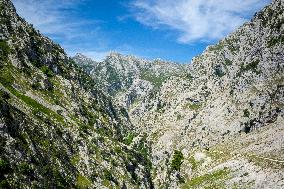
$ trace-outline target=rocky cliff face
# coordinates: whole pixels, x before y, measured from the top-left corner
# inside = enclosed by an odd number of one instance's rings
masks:
[[[282,0],[274,0],[271,4],[256,14],[252,20],[246,23],[236,31],[215,45],[209,47],[199,56],[193,59],[186,69],[175,69],[164,64],[155,71],[149,68],[150,78],[155,79],[155,73],[164,73],[164,69],[169,70],[174,70],[169,77],[161,82],[155,92],[147,92],[140,96],[140,100],[136,103],[128,103],[132,106],[127,106],[132,123],[140,133],[147,133],[147,139],[151,144],[154,183],[157,188],[176,188],[180,187],[189,188],[246,188],[283,188],[283,144],[284,140],[283,133],[284,121],[283,117],[284,93],[284,56],[283,52],[284,36],[284,4]],[[137,59],[133,60],[131,56],[121,58],[117,55],[111,55],[102,63],[95,63],[94,69],[100,72],[91,75],[100,83],[116,90],[105,90],[109,95],[117,97],[120,93],[129,97],[134,84],[136,93],[146,88],[152,91],[148,84],[131,81],[128,87],[126,81],[139,76],[140,70],[136,62],[142,62]],[[122,93],[118,92],[123,87]],[[113,81],[110,77],[116,77]]]
[[[1,154],[0,159],[0,188],[127,188],[133,188],[137,187],[152,188],[150,169],[151,165],[148,159],[146,144],[136,140],[136,145],[129,146],[132,137],[135,133],[125,110],[114,105],[111,100],[98,90],[96,90],[94,81],[66,55],[61,47],[42,35],[17,15],[15,9],[10,0],[0,0],[0,7],[0,121]]]
[[[228,36],[217,44],[209,47],[199,56],[193,59],[187,70],[186,76],[178,76],[166,81],[154,98],[147,98],[138,106],[130,111],[131,120],[138,129],[152,133],[149,139],[153,142],[152,150],[153,162],[157,170],[157,176],[154,182],[161,186],[170,186],[174,189],[178,186],[191,187],[221,187],[232,188],[236,186],[243,188],[247,186],[254,188],[282,188],[284,183],[280,181],[283,176],[283,157],[284,95],[284,66],[283,35],[284,5],[283,1],[276,0],[257,14],[250,22],[246,23],[235,32]],[[173,160],[174,150],[182,151],[185,161],[181,164],[180,171],[174,172],[168,162]],[[224,171],[224,177],[213,179],[209,182],[205,181],[219,171]],[[263,180],[257,178],[256,172],[258,173],[267,178]],[[264,160],[264,158],[275,157],[275,161]],[[180,185],[173,184],[170,180],[180,181]],[[262,168],[250,167],[259,163]],[[274,162],[278,162],[278,166],[268,166]],[[239,176],[243,174],[248,175],[248,177]],[[221,157],[215,157],[218,152]]]
[[[145,97],[155,93],[159,90],[163,82],[175,75],[182,75],[185,70],[185,66],[179,64],[168,62],[163,61],[159,59],[152,61],[145,60],[132,56],[125,56],[118,53],[110,53],[103,62],[98,62],[92,61],[81,54],[77,54],[73,59],[77,64],[85,69],[92,77],[96,82],[99,87],[107,94],[114,98],[114,102],[115,101],[120,105],[129,109],[138,104],[140,104],[141,100]]]

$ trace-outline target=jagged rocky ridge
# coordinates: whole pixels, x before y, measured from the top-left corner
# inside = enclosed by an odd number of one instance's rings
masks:
[[[42,35],[17,15],[14,7],[10,0],[0,0],[0,111],[0,136],[1,140],[0,153],[0,188],[138,188],[153,188],[150,173],[151,163],[148,158],[147,145],[141,138],[135,145],[129,146],[129,141],[135,132],[126,111],[114,105],[109,97],[96,89],[94,80],[89,76],[69,58],[61,47]]]
[[[76,63],[86,71],[96,82],[97,86],[101,89],[107,94],[114,98],[114,101],[118,104],[128,109],[134,105],[139,104],[144,97],[152,95],[159,90],[163,82],[175,75],[180,75],[184,74],[185,70],[185,65],[170,62],[166,62],[159,59],[151,61],[142,59],[132,56],[125,56],[118,53],[113,52],[106,57],[104,61],[99,62],[93,61],[85,56],[81,54],[77,54],[73,59]]]
[[[157,89],[141,96],[137,104],[134,100],[125,105],[125,98],[119,99],[118,96],[129,97],[132,91],[141,91],[145,88],[143,83],[126,88],[122,83],[132,77],[127,74],[139,60],[115,54],[112,54],[101,63],[89,61],[87,70],[94,79],[104,86],[111,84],[117,85],[125,90],[105,90],[108,94],[116,99],[117,103],[125,106],[128,110],[130,118],[138,133],[147,133],[147,139],[151,144],[151,160],[153,164],[152,174],[156,188],[258,188],[283,188],[284,148],[284,117],[284,73],[284,25],[284,0],[274,0],[271,4],[255,14],[254,18],[215,45],[209,47],[199,56],[193,59],[191,63],[184,68],[178,69],[166,79],[162,81]],[[107,78],[120,72],[122,76],[113,81]],[[80,61],[80,55],[74,59],[80,65],[84,65],[84,61]],[[156,71],[148,69],[151,75],[155,75]],[[113,71],[107,71],[110,64]],[[164,64],[163,68],[168,69],[168,64]]]

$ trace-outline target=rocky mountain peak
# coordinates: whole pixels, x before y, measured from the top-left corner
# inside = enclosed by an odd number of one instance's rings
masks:
[[[87,69],[88,66],[94,66],[97,62],[81,53],[77,53],[74,57],[71,58],[79,65],[84,67],[84,65]]]

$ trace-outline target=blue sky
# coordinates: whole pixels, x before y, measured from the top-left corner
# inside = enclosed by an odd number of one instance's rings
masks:
[[[12,0],[19,14],[43,33],[65,48],[68,55],[72,56],[79,52],[84,54],[96,60],[101,60],[111,51],[119,52],[123,54],[130,54],[149,59],[161,58],[166,60],[184,63],[188,63],[195,56],[199,54],[205,49],[207,45],[213,44],[253,17],[254,13],[272,1],[269,0],[174,0],[91,0]]]

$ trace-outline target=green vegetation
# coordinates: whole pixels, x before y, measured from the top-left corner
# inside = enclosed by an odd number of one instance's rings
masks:
[[[255,74],[260,74],[260,71],[258,69],[258,65],[260,61],[259,60],[255,60],[257,61],[254,61],[246,65],[242,64],[240,69],[238,73],[237,72],[237,76],[241,76],[242,73],[250,70],[253,72],[257,73]]]
[[[77,177],[77,181],[76,186],[81,189],[83,189],[87,188],[91,186],[91,181],[85,177],[79,174]]]
[[[31,173],[32,170],[29,164],[27,163],[22,163],[18,165],[18,169],[20,173],[27,175]]]
[[[54,76],[54,74],[47,66],[43,66],[40,68],[43,73],[48,77],[50,77]]]
[[[72,156],[71,160],[71,164],[74,166],[75,166],[79,163],[80,159],[80,155],[78,154],[76,154]]]
[[[255,72],[257,72],[257,68],[259,63],[259,60],[255,60],[257,61],[254,61],[246,65],[247,66],[241,65],[241,71],[246,71],[251,70]]]
[[[115,83],[119,82],[120,79],[118,74],[115,69],[111,66],[109,66],[107,67],[108,79],[109,83]]]
[[[237,52],[239,51],[238,40],[237,38],[227,38],[225,39],[226,47],[233,53]]]
[[[106,170],[105,169],[104,176],[107,180],[112,181],[113,179],[113,177],[110,171]]]
[[[225,65],[229,65],[227,66],[232,65],[232,61],[231,60],[226,58],[225,61]]]
[[[224,47],[224,45],[220,42],[217,44],[209,47],[210,52],[211,51],[219,51],[223,49]]]
[[[190,109],[195,111],[201,108],[202,104],[200,103],[187,103],[186,106],[185,104],[183,108],[186,109]]]
[[[190,81],[191,81],[195,78],[189,73],[186,73],[185,78],[189,80]]]
[[[249,117],[250,115],[250,113],[248,109],[244,109],[246,110],[243,110],[243,113],[244,117]]]
[[[1,158],[0,161],[0,173],[4,173],[3,174],[8,172],[10,167],[9,162],[7,159]]]
[[[224,184],[221,182],[227,178],[229,173],[228,169],[224,169],[222,170],[218,170],[214,172],[196,177],[190,180],[184,184],[182,188],[184,189],[201,188],[224,188],[222,185]]]
[[[276,45],[277,44],[284,44],[284,35],[280,35],[279,37],[275,38],[271,38],[267,43],[268,47],[270,48]]]
[[[174,153],[173,158],[171,164],[171,169],[174,170],[179,171],[182,164],[183,163],[183,159],[184,159],[183,155],[181,151],[175,150]]]
[[[8,94],[7,92],[0,89],[0,99],[6,99],[6,100],[10,98],[9,92]]]
[[[19,92],[12,87],[7,87],[12,94],[23,101],[29,106],[33,108],[33,113],[36,114],[39,112],[41,112],[45,114],[55,118],[58,122],[63,123],[64,123],[64,121],[63,117],[59,115],[53,111],[47,108],[33,99],[29,97],[19,93]]]
[[[198,164],[198,163],[192,155],[189,159],[189,163],[190,163],[192,167],[191,166],[192,170],[195,170],[197,168]]]
[[[145,166],[146,170],[151,171],[153,167],[152,164],[151,160],[149,159],[151,152],[151,150],[146,141],[147,140],[147,136],[145,133],[142,138],[139,142],[139,143],[135,145],[135,149],[138,153],[134,155],[137,160],[139,160],[139,163],[143,164]]]
[[[125,137],[123,142],[125,143],[123,144],[130,145],[131,144],[134,138],[134,134],[132,133],[130,133],[126,136],[128,137]]]
[[[119,146],[115,146],[114,151],[116,154],[121,154],[122,152],[121,147]]]
[[[225,74],[225,72],[223,71],[221,66],[219,65],[215,67],[214,70],[216,71],[213,73],[219,77],[223,77]]]
[[[15,79],[14,78],[9,70],[5,69],[3,69],[0,73],[0,81],[3,86],[8,87],[6,86],[11,86],[14,82]]]
[[[4,175],[10,173],[11,171],[11,167],[10,163],[8,159],[4,157],[0,157],[0,188],[10,188],[7,180],[6,180]]]
[[[8,57],[8,53],[9,54],[11,50],[10,50],[9,46],[5,40],[0,40],[0,61],[7,61]]]
[[[223,71],[218,69],[219,70],[215,70],[215,75],[217,75],[219,77],[223,77],[225,74]]]
[[[31,87],[35,90],[39,90],[41,87],[40,83],[39,82],[36,82],[32,83]]]
[[[167,80],[168,78],[169,77],[161,74],[162,75],[156,75],[150,71],[145,71],[141,73],[140,76],[142,80],[144,80],[148,81],[152,83],[156,89],[158,89],[162,86],[163,82]]]

